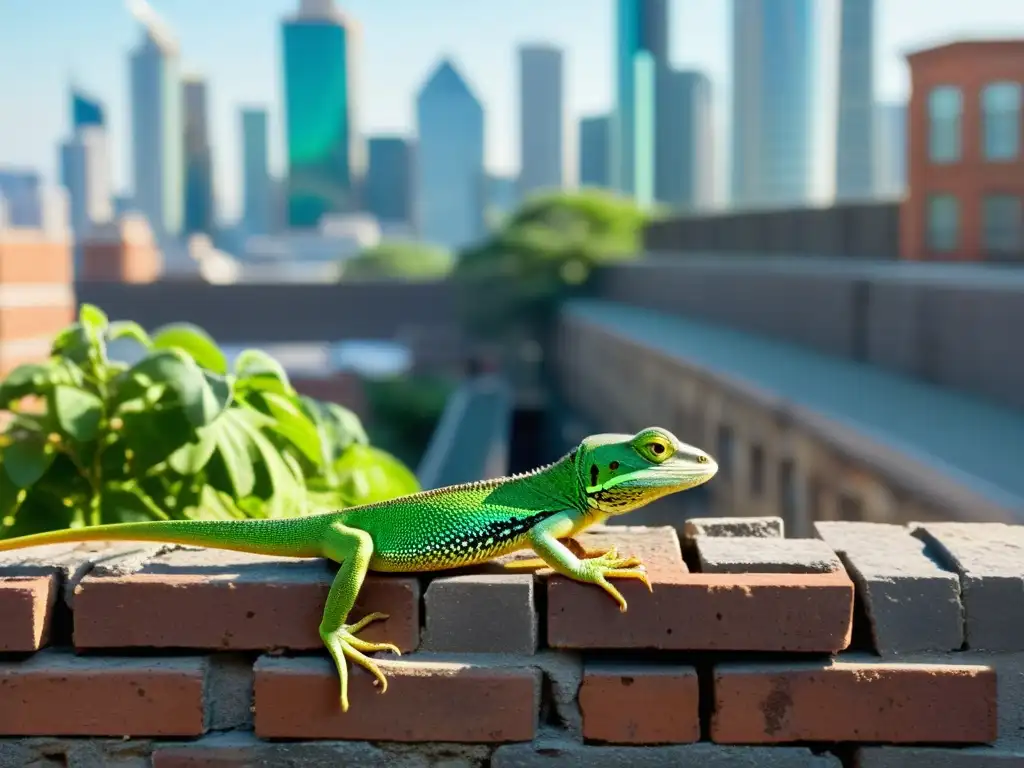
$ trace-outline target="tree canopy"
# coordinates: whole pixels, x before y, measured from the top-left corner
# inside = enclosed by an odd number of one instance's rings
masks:
[[[342,280],[379,279],[432,280],[446,278],[453,268],[455,261],[454,254],[445,248],[423,243],[398,240],[383,241],[375,246],[366,249],[353,259],[343,262],[342,267]]]
[[[529,199],[482,243],[461,253],[454,273],[463,283],[462,299],[467,321],[476,333],[486,336],[500,334],[514,320],[520,325],[546,322],[555,302],[567,289],[584,282],[594,268],[601,265],[636,258],[641,250],[643,229],[648,215],[631,200],[600,190],[582,190],[577,192],[544,194]]]

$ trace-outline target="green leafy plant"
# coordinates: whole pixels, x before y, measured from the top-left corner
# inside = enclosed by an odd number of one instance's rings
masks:
[[[326,507],[340,508],[419,491],[415,476],[397,458],[371,445],[357,415],[337,404],[321,402],[296,393],[279,361],[257,349],[244,350],[230,367],[221,349],[202,329],[188,323],[169,324],[150,335],[134,321],[111,322],[97,306],[82,305],[78,320],[55,336],[48,361],[18,366],[0,384],[0,409],[14,414],[0,438],[0,538],[54,529],[136,520],[202,518],[291,517]],[[132,364],[110,358],[107,345],[119,339],[132,339],[144,354]]]

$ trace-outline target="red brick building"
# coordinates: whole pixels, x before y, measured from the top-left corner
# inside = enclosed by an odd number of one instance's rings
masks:
[[[76,308],[72,272],[70,243],[66,235],[34,229],[11,228],[0,225],[0,379],[21,363],[41,361],[47,359],[53,336],[74,319]]]
[[[146,218],[135,215],[126,215],[115,221],[95,228],[84,238],[80,279],[87,281],[101,281],[135,283],[146,283],[158,281],[163,270],[163,258]]]
[[[908,55],[912,88],[907,121],[907,192],[901,212],[901,257],[914,260],[1024,261],[1024,227],[1022,223],[1022,201],[1024,197],[1024,142],[1022,138],[1022,94],[1024,90],[1024,40],[960,41]]]

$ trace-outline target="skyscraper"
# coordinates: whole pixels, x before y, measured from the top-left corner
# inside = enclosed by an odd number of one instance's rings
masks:
[[[168,29],[145,4],[131,8],[143,26],[142,40],[130,56],[131,120],[133,171],[133,198],[135,208],[147,218],[155,237],[161,241],[179,236],[182,228],[184,192],[183,135],[178,45]]]
[[[78,126],[70,138],[61,145],[61,173],[63,185],[67,188],[69,223],[76,242],[76,263],[78,260],[78,245],[85,234],[95,226],[110,221],[113,217],[112,176],[107,132],[102,125],[87,124]]]
[[[663,109],[660,117],[674,141],[665,143],[658,159],[658,167],[663,177],[658,200],[677,209],[701,209],[711,204],[713,172],[712,162],[711,83],[704,73],[696,71],[671,71],[665,75],[663,86]]]
[[[836,150],[836,200],[868,199],[874,192],[873,174],[874,168],[873,134],[874,94],[874,0],[841,0],[839,63],[838,112]]]
[[[102,105],[98,100],[76,87],[72,87],[70,93],[72,130],[85,126],[105,126],[105,111]]]
[[[250,108],[241,111],[241,121],[243,156],[242,161],[243,207],[243,229],[249,235],[260,235],[267,234],[271,231],[272,217],[271,210],[273,193],[268,160],[268,121],[266,109]]]
[[[611,115],[595,115],[581,118],[579,124],[579,138],[578,142],[579,160],[579,183],[581,187],[607,188],[610,183],[610,172],[609,165],[611,121]]]
[[[483,235],[486,186],[484,163],[484,111],[481,103],[451,61],[446,59],[436,67],[417,94],[416,111],[418,143],[416,151],[415,198],[417,227],[421,238],[432,243],[456,249],[471,243]]]
[[[43,216],[42,207],[42,182],[38,172],[9,168],[0,168],[0,194],[5,204],[5,222],[8,226],[20,228],[41,228]]]
[[[656,195],[657,144],[670,138],[658,126],[657,102],[662,75],[668,68],[668,0],[616,0],[615,96],[610,147],[610,165],[613,187],[625,194],[634,196],[641,204],[648,204]]]
[[[197,76],[190,76],[183,81],[184,127],[183,135],[185,172],[184,196],[184,229],[187,234],[198,233],[212,234],[214,226],[214,198],[212,156],[209,138],[209,128],[206,83]]]
[[[358,51],[358,30],[356,24],[337,10],[332,0],[301,0],[298,14],[283,23],[284,94],[288,168],[288,223],[295,228],[314,228],[325,213],[352,211],[357,209],[356,186],[365,164],[358,133],[354,69]]]
[[[812,41],[815,0],[733,0],[732,31],[733,43],[732,165],[731,204],[737,207],[768,207],[804,204],[809,198],[812,178]]]
[[[875,110],[874,171],[873,179],[874,183],[873,195],[877,197],[894,197],[901,196],[906,192],[907,180],[907,108],[905,103],[878,103]]]
[[[519,195],[522,199],[539,189],[561,189],[565,184],[565,113],[563,57],[562,50],[549,45],[532,44],[519,47],[520,101],[520,158]]]
[[[368,145],[369,160],[365,186],[365,208],[381,222],[389,224],[409,223],[411,219],[411,199],[412,151],[411,142],[399,136],[378,136],[369,138]]]

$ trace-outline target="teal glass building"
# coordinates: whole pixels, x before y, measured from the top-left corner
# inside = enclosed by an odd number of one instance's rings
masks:
[[[289,226],[295,228],[314,228],[324,214],[354,210],[353,128],[352,123],[353,103],[351,67],[355,29],[324,3],[304,3],[298,15],[283,23],[284,101],[288,167],[287,218]]]

